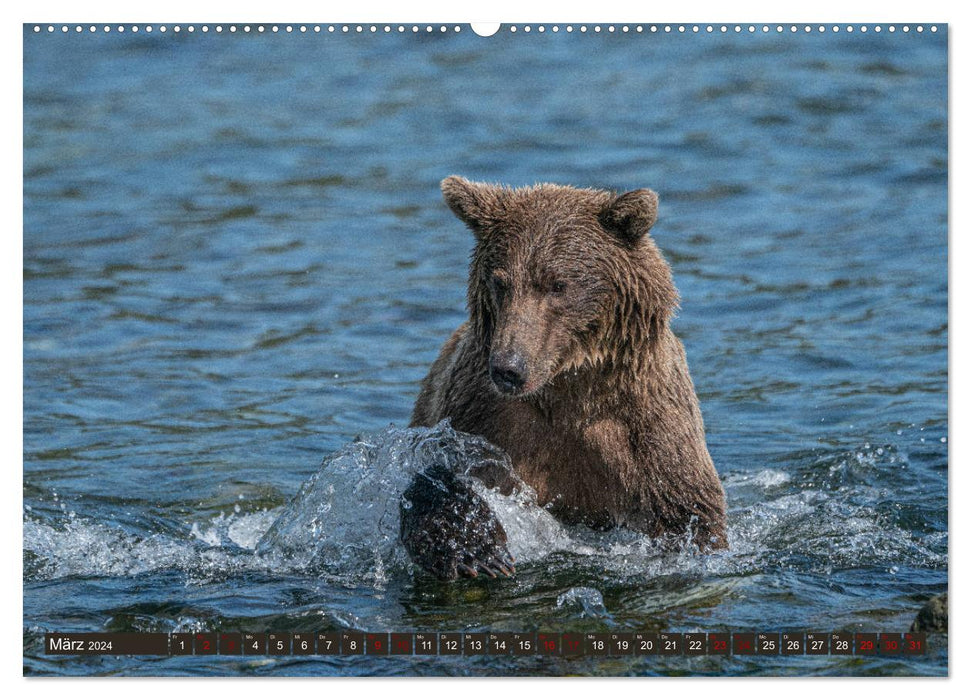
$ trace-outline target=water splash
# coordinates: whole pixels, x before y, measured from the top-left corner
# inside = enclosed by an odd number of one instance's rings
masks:
[[[303,485],[296,496],[283,510],[257,546],[258,556],[291,569],[383,584],[391,572],[409,568],[410,562],[399,541],[401,497],[418,472],[433,465],[443,465],[454,473],[463,475],[484,464],[493,464],[511,473],[511,464],[503,452],[482,438],[455,431],[446,420],[432,428],[397,429],[393,426],[381,432],[360,437],[326,459],[320,470]],[[481,482],[464,475],[482,491]]]
[[[246,569],[260,568],[252,558],[252,543],[269,525],[273,518],[272,511],[266,512],[220,515],[205,524],[193,523],[187,537],[181,538],[160,532],[146,534],[129,531],[117,523],[100,521],[71,512],[64,518],[52,522],[26,509],[23,524],[23,546],[25,562],[25,580],[49,580],[79,576],[124,577],[169,570],[185,571],[195,582],[203,582]]]
[[[947,533],[915,534],[894,520],[891,512],[874,507],[872,473],[888,469],[906,473],[906,456],[891,446],[864,447],[830,454],[791,468],[728,473],[723,478],[729,501],[729,550],[701,556],[688,545],[677,551],[663,550],[639,533],[619,529],[603,533],[564,525],[537,504],[532,490],[522,484],[510,495],[500,495],[466,473],[486,461],[510,469],[506,455],[483,439],[455,431],[445,421],[434,428],[400,429],[394,427],[359,438],[329,457],[286,507],[247,513],[234,510],[188,525],[183,535],[162,531],[143,531],[78,514],[59,496],[53,508],[24,508],[25,573],[30,581],[76,576],[133,576],[147,572],[171,570],[186,571],[190,582],[202,582],[244,571],[335,579],[342,584],[384,587],[389,580],[413,569],[398,539],[400,498],[417,472],[438,462],[458,473],[488,502],[507,532],[510,550],[524,572],[530,565],[586,571],[620,581],[640,581],[671,575],[701,578],[748,575],[773,567],[819,572],[865,566],[946,568]]]
[[[556,607],[577,610],[579,617],[602,618],[610,617],[605,606],[602,593],[596,588],[579,586],[571,588],[557,597]]]
[[[238,509],[229,514],[221,513],[207,523],[193,522],[190,533],[193,537],[210,546],[228,548],[237,547],[248,550],[254,550],[260,539],[276,519],[280,509],[264,510],[242,515]]]

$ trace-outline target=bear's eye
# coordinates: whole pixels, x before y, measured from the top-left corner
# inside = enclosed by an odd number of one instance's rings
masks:
[[[560,280],[555,280],[552,284],[550,288],[551,293],[555,295],[562,295],[567,289],[567,283]]]

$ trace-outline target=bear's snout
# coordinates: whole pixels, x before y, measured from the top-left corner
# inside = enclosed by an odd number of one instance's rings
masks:
[[[500,392],[513,395],[520,393],[526,383],[527,377],[527,363],[520,353],[514,352],[495,352],[490,356],[489,367],[490,378]]]

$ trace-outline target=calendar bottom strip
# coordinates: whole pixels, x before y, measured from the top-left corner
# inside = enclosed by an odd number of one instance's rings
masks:
[[[187,655],[260,656],[329,656],[340,655],[401,656],[414,655],[437,656],[536,655],[574,657],[599,656],[804,655],[852,655],[911,656],[927,654],[927,638],[925,633],[699,632],[683,633],[575,633],[409,632],[405,633],[334,631],[311,633],[274,632],[260,633],[71,633],[51,632],[45,634],[45,653],[51,655],[178,656]]]

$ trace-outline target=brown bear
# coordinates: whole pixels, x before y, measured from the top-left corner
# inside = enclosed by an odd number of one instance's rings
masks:
[[[548,184],[515,189],[448,176],[440,185],[447,205],[476,235],[468,286],[469,319],[452,334],[423,382],[410,425],[431,426],[448,417],[455,429],[484,437],[509,453],[516,475],[535,490],[538,503],[564,522],[599,529],[626,527],[672,543],[687,535],[702,552],[727,547],[725,494],[706,447],[703,421],[682,345],[669,326],[679,302],[670,267],[648,233],[657,219],[658,195],[642,188],[623,194]],[[401,535],[414,560],[442,578],[511,572],[513,564],[505,548],[505,534],[486,506],[461,484],[433,479],[439,498],[431,509],[412,511]]]

